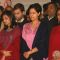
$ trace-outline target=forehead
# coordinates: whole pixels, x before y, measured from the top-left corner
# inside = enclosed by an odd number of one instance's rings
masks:
[[[32,8],[31,7],[30,12],[37,12],[36,9]]]
[[[3,18],[11,18],[7,15],[3,15]]]
[[[23,12],[19,9],[15,9],[14,12]]]
[[[50,7],[54,7],[55,9],[55,5],[54,4],[50,4],[49,3],[48,8]]]

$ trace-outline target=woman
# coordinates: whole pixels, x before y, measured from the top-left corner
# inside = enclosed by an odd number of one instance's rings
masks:
[[[41,10],[42,10],[40,5],[37,3],[30,5],[30,7],[28,9],[29,16],[31,21],[30,23],[26,23],[23,27],[22,35],[21,46],[21,51],[22,55],[21,56],[21,60],[42,60],[44,56],[45,58],[47,55],[46,56],[46,51],[45,47],[46,49],[45,45],[45,41],[46,37],[45,39],[46,35],[47,25],[45,23],[41,23],[41,21],[39,21],[40,16],[41,14]]]
[[[0,29],[0,60],[20,60],[20,40],[21,32],[19,27],[15,27],[14,24],[13,15],[11,11],[4,11],[2,15],[2,24],[0,25],[2,25]]]
[[[60,60],[60,8],[58,8],[57,13],[57,15],[58,25],[53,28],[51,32],[49,45],[49,53],[48,60]]]

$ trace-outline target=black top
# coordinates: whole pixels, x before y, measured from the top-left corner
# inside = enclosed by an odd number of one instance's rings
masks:
[[[48,29],[47,30],[47,34],[46,45],[47,50],[48,52],[49,45],[49,41],[50,33],[53,27],[56,26],[57,26],[58,22],[58,20],[54,17],[49,21],[48,17],[44,17],[46,18],[42,19],[43,22],[47,24]]]
[[[24,15],[23,19],[25,19],[21,22],[15,22],[15,26],[16,25],[23,29],[23,26],[24,24],[30,22],[26,19],[28,18]]]
[[[24,19],[23,22],[16,22],[15,24],[21,28],[23,28],[23,25],[28,22],[28,21]]]
[[[49,21],[48,16],[44,18],[43,21],[47,23],[49,28],[50,31],[54,26],[56,26],[58,24],[58,20],[54,17]]]
[[[28,60],[32,57],[33,59],[34,60],[44,60],[41,58],[46,57],[47,57],[47,53],[46,44],[46,40],[47,36],[46,38],[47,34],[47,24],[45,23],[41,23],[38,29],[33,42],[32,48],[33,48],[37,47],[39,51],[33,54],[29,57],[29,59],[26,59]],[[21,39],[21,60],[26,60],[24,57],[23,58],[23,53],[30,50],[27,45],[24,39],[22,37]]]

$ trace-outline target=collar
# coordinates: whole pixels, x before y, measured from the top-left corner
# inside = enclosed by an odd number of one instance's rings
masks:
[[[53,17],[54,19],[54,16],[53,16],[49,18],[49,17],[48,15],[49,22]]]
[[[17,23],[21,23],[25,20],[24,19],[23,17],[22,19],[18,21],[16,20]]]

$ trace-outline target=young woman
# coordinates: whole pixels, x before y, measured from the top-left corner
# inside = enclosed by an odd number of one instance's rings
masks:
[[[45,58],[47,56],[46,54],[46,50],[45,47],[46,49],[45,45],[45,41],[46,37],[45,39],[46,35],[46,33],[47,27],[46,29],[47,25],[44,23],[40,23],[42,22],[38,20],[41,20],[39,18],[41,13],[41,9],[42,10],[40,5],[37,3],[30,5],[30,7],[28,9],[29,16],[31,21],[30,23],[26,23],[23,27],[22,35],[21,46],[21,51],[22,55],[21,56],[21,60],[42,60],[44,56]]]
[[[21,36],[21,32],[19,27],[16,27],[14,25],[13,15],[12,12],[9,11],[4,11],[2,15],[2,24],[1,24],[2,25],[0,29],[0,60],[20,60],[20,36]],[[2,24],[3,24],[3,25]]]
[[[57,15],[58,25],[52,29],[50,37],[49,48],[49,53],[48,60],[60,60],[60,8],[58,8],[57,13]]]

